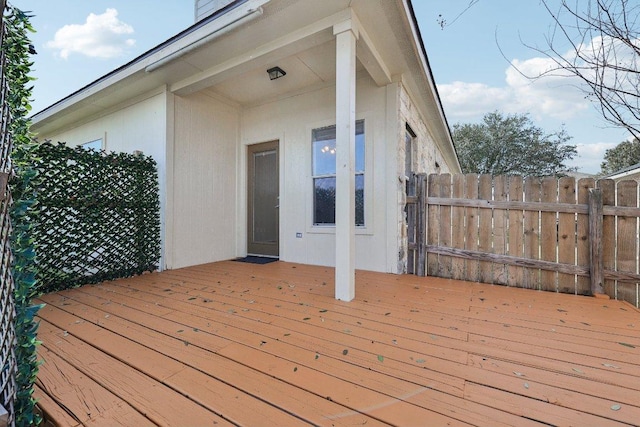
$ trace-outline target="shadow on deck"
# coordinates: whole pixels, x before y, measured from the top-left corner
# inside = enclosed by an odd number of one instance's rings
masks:
[[[263,265],[221,262],[98,284],[42,296],[47,306],[40,311],[39,354],[42,360],[35,394],[48,421],[60,425],[192,425],[287,426],[291,425],[360,426],[394,425],[409,426],[472,425],[484,426],[573,425],[582,426],[637,425],[640,419],[640,312],[627,303],[584,297],[433,278],[424,278],[357,271],[357,299],[347,304],[333,299],[333,269],[280,262]]]

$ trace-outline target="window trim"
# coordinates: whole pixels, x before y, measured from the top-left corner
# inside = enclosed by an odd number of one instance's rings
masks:
[[[412,174],[415,173],[416,167],[416,160],[415,156],[416,154],[417,136],[411,127],[409,123],[405,123],[404,142],[405,153],[404,168],[404,175],[405,181],[404,190],[406,196],[415,196],[415,184],[412,179]],[[409,170],[406,169],[408,165]]]
[[[405,145],[405,169],[404,173],[406,178],[411,178],[407,174],[407,148],[409,148],[409,161],[410,159],[409,167],[410,171],[408,172],[413,172],[415,169],[415,149],[417,136],[410,125],[406,122],[405,127],[404,139]],[[410,139],[407,138],[409,135]]]

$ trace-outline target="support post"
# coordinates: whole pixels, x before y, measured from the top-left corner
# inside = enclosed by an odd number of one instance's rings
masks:
[[[350,301],[355,298],[355,135],[356,81],[355,77],[356,61],[356,39],[357,35],[353,28],[352,21],[348,20],[333,27],[336,38],[336,208],[335,217],[336,227],[335,238],[336,246],[335,277],[335,298],[339,300]]]
[[[601,189],[593,188],[589,190],[588,208],[589,224],[590,260],[590,275],[591,291],[592,295],[604,294],[603,286],[604,278],[602,237],[603,239],[603,202]]]

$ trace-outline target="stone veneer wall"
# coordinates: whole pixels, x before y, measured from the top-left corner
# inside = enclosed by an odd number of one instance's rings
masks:
[[[407,220],[405,212],[406,198],[406,186],[404,181],[405,167],[405,127],[407,123],[416,135],[414,146],[412,170],[416,173],[449,173],[450,169],[423,118],[413,103],[407,90],[401,84],[400,89],[400,116],[401,124],[397,144],[397,169],[398,183],[397,187],[398,195],[398,237],[399,241],[398,266],[398,273],[406,273],[407,265],[407,246],[408,242],[407,229]]]

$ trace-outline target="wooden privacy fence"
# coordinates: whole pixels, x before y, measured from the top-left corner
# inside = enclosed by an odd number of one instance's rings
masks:
[[[638,182],[603,180],[546,177],[542,178],[510,176],[432,174],[428,176],[416,176],[416,197],[408,197],[409,271],[418,274],[551,291],[586,295],[604,293],[613,298],[627,301],[636,306],[640,305],[639,227]]]

